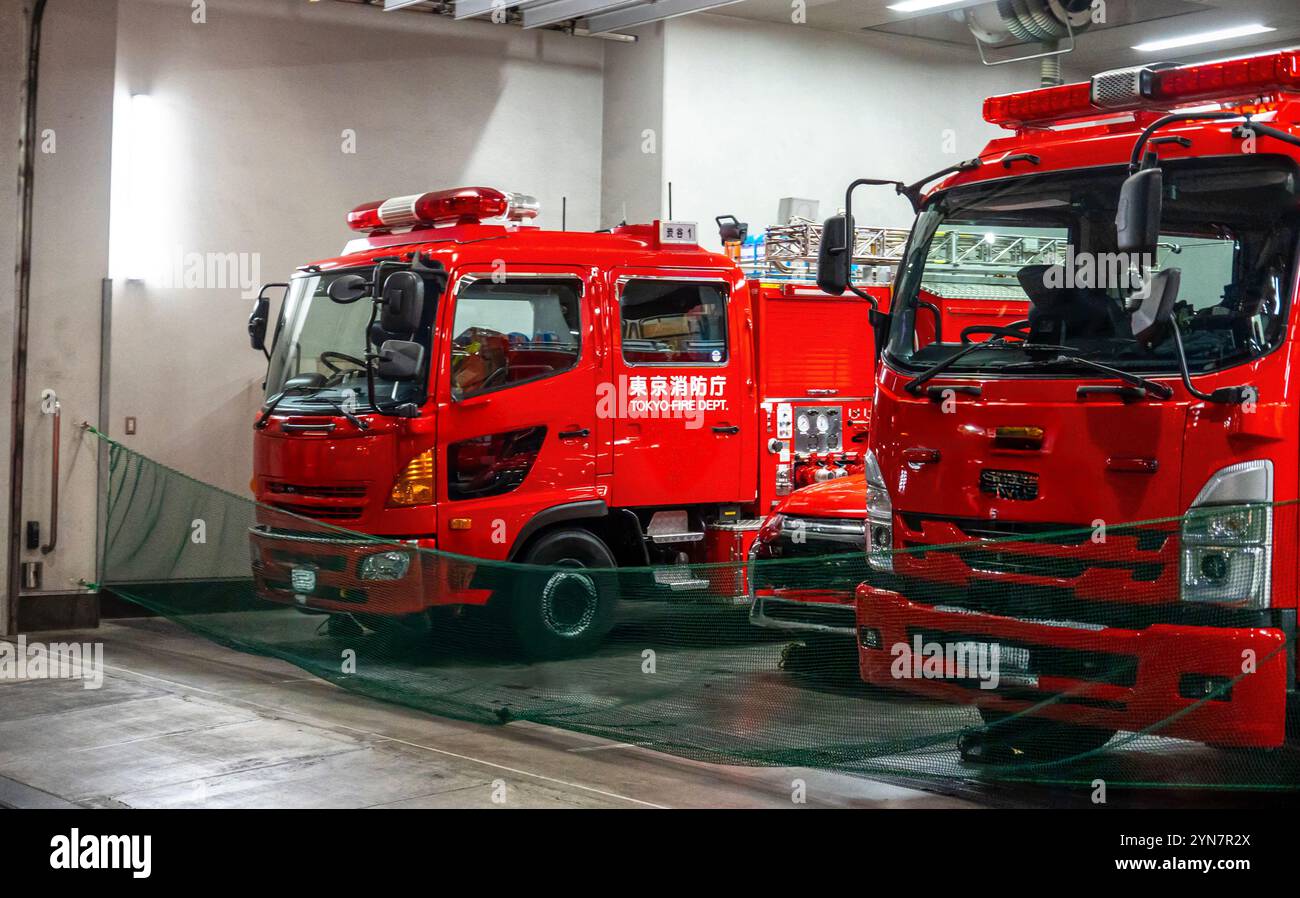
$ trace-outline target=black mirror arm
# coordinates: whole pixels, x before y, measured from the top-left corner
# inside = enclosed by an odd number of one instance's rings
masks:
[[[1238,119],[1243,117],[1243,113],[1231,112],[1201,112],[1197,113],[1175,113],[1164,116],[1158,119],[1146,128],[1137,139],[1133,148],[1130,161],[1130,173],[1137,173],[1143,166],[1143,152],[1151,137],[1155,132],[1171,124],[1185,121]]]
[[[931,182],[946,175],[974,170],[980,168],[983,164],[982,159],[975,157],[952,165],[924,177],[908,185],[900,185],[897,192],[907,198],[911,204],[915,213],[920,213],[922,204],[922,190]]]
[[[847,286],[850,291],[867,302],[874,313],[878,313],[878,305],[876,299],[852,282],[851,271],[856,238],[852,208],[852,199],[854,191],[861,186],[893,186],[897,194],[907,196],[915,209],[916,201],[906,193],[908,186],[899,181],[883,179],[860,178],[855,180],[847,187],[845,197],[845,221],[846,225],[845,246],[836,249],[848,254],[848,268],[850,276]]]
[[[1266,136],[1300,148],[1300,138],[1285,131],[1263,124],[1254,123],[1247,117],[1246,123],[1233,129],[1232,135],[1239,139],[1244,139],[1251,134]]]
[[[1220,388],[1208,394],[1197,389],[1192,382],[1179,327],[1176,321],[1171,319],[1169,323],[1174,337],[1181,377],[1185,388],[1192,396],[1202,401],[1220,404],[1235,405],[1242,404],[1256,396],[1254,388],[1247,386],[1235,386]]]
[[[867,292],[863,290],[851,281],[847,286],[850,291],[868,303],[873,314],[879,312],[877,300]]]
[[[935,343],[942,343],[942,315],[938,306],[933,303],[923,300],[918,299],[916,305],[920,308],[924,308],[931,312],[934,318],[935,326]]]

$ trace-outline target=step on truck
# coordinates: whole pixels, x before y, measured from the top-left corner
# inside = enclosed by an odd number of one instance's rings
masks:
[[[872,380],[872,357],[861,349],[875,300],[872,293],[832,298],[807,285],[749,277],[734,258],[699,247],[694,223],[659,221],[601,232],[549,231],[532,226],[538,207],[530,198],[489,188],[458,188],[364,204],[347,215],[356,236],[339,256],[301,267],[289,282],[270,337],[272,288],[263,289],[248,324],[252,346],[267,353],[266,400],[255,419],[253,490],[259,515],[250,535],[255,592],[264,599],[327,615],[346,628],[434,622],[440,614],[491,605],[527,655],[554,658],[589,651],[611,629],[620,597],[745,603],[744,561],[762,518],[805,465],[826,463],[788,438],[798,408],[819,415],[817,448],[826,456],[866,428],[865,418],[851,416]],[[609,571],[620,567],[641,568],[636,590]],[[745,237],[742,223],[723,221],[728,247]]]
[[[866,468],[869,578],[857,591],[860,674],[868,682],[978,706],[989,727],[963,747],[974,757],[996,741],[1039,755],[1073,755],[1101,747],[1118,731],[1184,738],[1217,745],[1265,748],[1282,744],[1296,688],[1300,386],[1293,374],[1300,359],[1296,264],[1300,218],[1300,52],[1288,51],[1202,64],[1140,67],[1097,75],[1089,81],[988,98],[984,118],[1009,130],[917,202],[918,214],[895,284],[888,334],[879,344],[880,359]],[[927,297],[951,288],[953,272],[932,262],[936,244],[981,231],[1019,236],[1020,249],[1040,254],[1003,279],[1016,301],[1001,315],[970,317],[937,337]],[[832,293],[841,284],[834,241],[824,241],[821,273]],[[998,663],[973,672],[953,647]]]

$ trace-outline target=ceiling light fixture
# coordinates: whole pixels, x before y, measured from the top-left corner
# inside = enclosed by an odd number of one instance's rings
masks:
[[[973,0],[901,0],[901,2],[891,4],[886,8],[898,12],[915,12],[945,7],[956,6],[963,3],[968,5]]]
[[[1275,28],[1258,23],[1251,23],[1217,30],[1146,42],[1133,46],[1132,49],[1141,52],[1157,52],[1177,48],[1232,39],[1276,31]]]

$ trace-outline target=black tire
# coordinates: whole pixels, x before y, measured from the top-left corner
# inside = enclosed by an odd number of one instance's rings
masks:
[[[523,564],[543,566],[550,570],[535,572],[520,572],[515,587],[508,592],[509,606],[506,610],[506,619],[521,651],[528,657],[541,660],[565,658],[589,653],[600,643],[613,625],[617,600],[614,556],[600,539],[585,530],[558,530],[542,536],[518,559]]]
[[[1100,749],[1116,734],[1117,730],[1066,723],[1025,714],[1012,714],[980,708],[980,713],[987,727],[987,738],[1023,752],[1028,760],[1039,761],[1063,760]]]

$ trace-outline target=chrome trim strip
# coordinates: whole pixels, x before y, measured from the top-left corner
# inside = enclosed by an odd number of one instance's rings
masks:
[[[806,606],[814,603],[795,602],[767,596],[754,599],[751,604],[749,619],[751,624],[763,628],[779,630],[827,633],[855,637],[855,627],[838,627],[822,624],[781,620],[768,617],[763,610],[768,601],[791,606]],[[845,605],[846,613],[852,613],[852,609]]]
[[[249,535],[264,539],[278,541],[304,543],[323,543],[337,545],[373,546],[377,547],[386,546],[409,545],[400,539],[392,539],[386,540],[382,537],[376,537],[372,539],[343,537],[318,536],[278,532],[270,529],[267,525],[255,525],[248,528]]]

